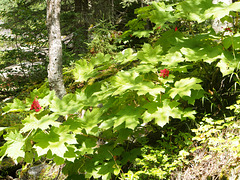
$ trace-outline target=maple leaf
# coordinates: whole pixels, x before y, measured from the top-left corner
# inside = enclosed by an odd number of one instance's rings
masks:
[[[114,128],[116,128],[120,125],[124,123],[126,128],[132,129],[134,130],[139,123],[139,117],[140,119],[142,112],[143,114],[144,109],[139,107],[137,108],[132,107],[134,106],[126,106],[124,109],[120,110],[117,114],[117,116],[114,122]]]
[[[19,112],[27,110],[30,110],[27,108],[26,110],[26,105],[20,100],[16,98],[13,100],[13,103],[5,103],[7,104],[6,106],[2,108],[5,113],[12,112]]]
[[[76,80],[76,82],[81,82],[86,81],[91,77],[95,76],[97,73],[98,72],[94,69],[94,65],[91,63],[89,63],[85,60],[80,60],[75,63],[75,67],[72,72]]]
[[[160,55],[162,53],[162,49],[161,46],[157,46],[153,48],[150,44],[146,43],[143,46],[142,51],[140,51],[137,53],[137,57],[141,60],[141,64],[146,64],[146,63],[150,64],[155,65],[158,63],[159,63]]]
[[[22,134],[16,131],[12,132],[12,131],[5,136],[5,140],[8,141],[4,144],[5,145],[1,147],[1,151],[0,155],[2,155],[1,160],[6,156],[8,156],[12,158],[15,162],[16,164],[19,157],[23,158],[25,155],[25,151],[24,153],[23,147],[25,143],[25,139],[22,135]]]
[[[197,84],[203,82],[199,79],[195,78],[186,78],[184,79],[179,80],[181,81],[176,81],[174,85],[174,89],[173,87],[169,92],[169,95],[173,98],[177,95],[181,96],[179,97],[187,96],[191,96],[191,90],[202,90],[202,88],[200,84]]]
[[[59,98],[55,97],[52,101],[50,106],[50,110],[57,114],[65,116],[66,115],[70,114],[74,114],[74,113],[79,111],[84,106],[81,102],[80,98],[78,98],[76,94],[67,94],[60,100]],[[70,104],[72,105],[69,105]]]
[[[181,118],[181,116],[182,112],[177,108],[178,103],[174,101],[171,102],[169,99],[164,99],[159,107],[159,102],[155,102],[149,103],[144,106],[147,110],[143,115],[143,122],[146,123],[147,123],[154,119],[157,124],[162,127],[169,122],[170,118],[170,117],[175,118]]]
[[[62,158],[66,157],[64,155],[68,150],[67,146],[73,144],[77,144],[77,142],[75,136],[75,135],[70,133],[69,130],[68,126],[62,126],[59,128],[54,127],[50,130],[55,131],[53,132],[59,136],[59,137],[55,139],[51,139],[51,137],[49,136],[45,136],[48,138],[42,139],[38,139],[39,142],[34,145],[34,149],[35,148],[38,155],[39,156],[41,156],[48,153],[48,151],[51,151],[52,155],[55,155],[61,158]],[[48,143],[47,148],[46,146],[46,142]],[[45,143],[41,142],[44,141],[45,141]]]
[[[61,124],[55,120],[57,120],[59,116],[55,114],[47,115],[43,116],[40,120],[37,119],[34,114],[29,114],[31,115],[27,117],[21,122],[25,125],[24,126],[21,130],[21,132],[26,132],[33,129],[40,129],[44,130],[49,128],[50,125],[53,126],[59,127],[58,126]]]

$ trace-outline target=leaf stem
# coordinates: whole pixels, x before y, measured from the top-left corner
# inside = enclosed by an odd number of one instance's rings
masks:
[[[191,33],[193,37],[195,36],[193,31],[192,28],[190,20],[189,22],[189,28]]]
[[[33,130],[32,128],[28,134],[25,139],[27,139],[32,132]]]
[[[121,172],[120,175],[122,179],[126,179],[124,177],[124,173],[117,163],[115,158],[112,153],[108,150],[108,151],[111,155],[112,156],[115,163],[119,171]]]

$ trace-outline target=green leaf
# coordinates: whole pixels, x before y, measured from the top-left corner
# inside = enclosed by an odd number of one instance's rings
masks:
[[[171,45],[177,44],[175,43],[179,40],[177,39],[182,39],[183,34],[178,31],[175,31],[171,29],[172,30],[167,31],[162,33],[160,38],[157,40],[156,45],[160,45],[162,48],[164,52],[166,52],[172,47],[174,47]],[[176,51],[171,51],[174,52]]]
[[[239,68],[239,60],[238,60],[240,56],[238,55],[237,54],[235,59],[232,54],[233,53],[227,52],[225,52],[222,56],[221,60],[218,62],[217,67],[219,67],[221,72],[223,75],[224,76],[228,75],[234,72],[235,69]]]
[[[34,154],[31,152],[26,151],[25,154],[24,161],[27,163],[32,163],[34,158]]]
[[[161,3],[152,2],[152,6],[156,9],[151,12],[150,20],[154,23],[155,23],[157,27],[162,26],[167,22],[175,22],[178,18],[175,14],[175,16],[172,15],[172,11],[174,11],[174,10],[171,5],[169,6],[164,4],[163,2]]]
[[[120,125],[124,123],[125,124],[125,128],[128,128],[134,130],[137,126],[139,123],[139,117],[140,119],[142,112],[143,114],[144,109],[139,107],[137,108],[135,108],[131,106],[126,106],[125,108],[121,110],[116,114],[117,116],[114,122],[114,128],[116,128]]]
[[[41,146],[39,147],[46,148],[49,144],[49,142],[55,142],[59,141],[59,139],[60,135],[56,134],[56,131],[55,133],[53,129],[51,130],[50,131],[50,132],[43,131],[37,130],[39,131],[35,134],[34,135],[32,140],[36,143],[36,146]]]
[[[90,77],[94,77],[97,73],[98,72],[94,71],[94,66],[91,62],[89,63],[85,60],[80,60],[75,63],[75,67],[72,72],[74,76],[74,77],[76,80],[76,82],[80,82],[87,81]]]
[[[95,170],[91,173],[90,178],[92,175],[95,179],[99,179],[100,178],[106,180],[110,180],[111,178],[111,173],[113,173],[114,169],[113,170],[114,164],[116,162],[112,161],[110,162],[106,162],[101,165],[97,166],[96,166]]]
[[[23,136],[18,132],[17,131],[13,132],[11,130],[11,132],[5,135],[5,140],[7,141],[1,149],[1,152],[2,158],[7,155],[8,156],[12,158],[16,163],[19,157],[24,158],[25,154],[24,149],[23,151],[23,147],[25,144],[25,140]]]
[[[169,95],[173,98],[177,95],[181,96],[179,97],[187,96],[191,96],[191,90],[201,90],[202,88],[200,84],[197,84],[203,82],[199,79],[195,78],[186,78],[184,79],[179,80],[181,81],[176,81],[174,85],[174,89],[173,87],[169,92]]]
[[[222,42],[225,49],[227,49],[233,44],[232,37],[227,37],[225,38],[224,38]]]
[[[219,3],[215,5],[204,12],[205,17],[208,18],[212,17],[213,18],[222,18],[229,14],[230,11],[239,11],[240,9],[240,2],[236,2],[234,3],[233,3],[229,5],[223,3]]]
[[[190,0],[186,0],[182,2],[181,2],[177,5],[177,9],[180,17],[185,18],[188,20],[192,21],[196,21],[199,23],[200,23],[206,20],[211,17],[213,13],[209,13],[211,12],[205,14],[205,11],[214,6],[212,3],[212,1],[206,0],[193,0],[195,1]]]
[[[63,165],[65,161],[63,160],[65,159],[58,156],[54,155],[53,157],[54,161],[56,164],[57,165]]]
[[[177,107],[179,103],[172,101],[172,102],[168,99],[166,99],[162,101],[161,105],[158,105],[160,104],[156,102],[152,102],[145,105],[144,107],[147,108],[147,112],[146,110],[145,112],[142,117],[143,117],[143,122],[146,123],[147,123],[154,119],[157,124],[162,127],[169,122],[171,116],[173,118],[179,118],[180,120],[182,112]]]
[[[190,48],[184,48],[186,47],[181,48],[181,52],[185,57],[186,60],[191,62],[192,61],[197,61],[202,60],[206,62],[211,63],[216,60],[220,58],[221,56],[222,51],[220,47],[212,47],[207,45],[204,47],[194,48],[188,47]],[[197,43],[202,43],[200,42],[199,42]]]
[[[137,91],[137,94],[140,95],[144,95],[148,93],[152,95],[160,94],[160,92],[165,92],[165,88],[160,85],[155,85],[153,82],[149,81],[145,81],[143,76],[141,75],[134,69],[135,70],[126,71],[118,73],[113,79],[114,80],[113,87],[117,88],[113,94],[114,95],[121,94],[126,91],[128,90]]]
[[[55,91],[50,91],[49,87],[48,86],[48,82],[45,82],[40,88],[36,89],[33,90],[30,95],[31,97],[31,99],[29,103],[32,103],[33,99],[37,97],[39,98],[37,99],[42,99],[46,97],[51,93],[55,93]]]
[[[183,99],[188,101],[189,104],[194,105],[196,99],[200,99],[200,98],[204,97],[205,91],[203,90],[191,90],[191,96],[184,96],[182,97]]]
[[[13,103],[7,103],[7,105],[1,109],[6,112],[3,114],[7,113],[12,112],[20,112],[30,110],[30,106],[28,109],[26,106],[22,101],[16,98],[13,100]]]
[[[26,141],[25,140],[25,144],[24,148],[25,154],[24,161],[28,163],[32,163],[34,158],[34,153],[35,153],[32,148],[32,143],[30,139],[28,137]]]
[[[151,30],[143,30],[141,31],[134,31],[133,35],[139,38],[146,37],[150,37],[151,35],[152,33],[153,35],[153,31]]]
[[[136,67],[132,68],[132,70],[140,73],[148,73],[152,71],[152,72],[156,72],[157,70],[154,65],[146,64],[141,64]]]
[[[196,111],[195,111],[190,108],[186,108],[185,110],[184,108],[183,115],[184,118],[195,119],[195,117]]]
[[[115,58],[118,63],[123,64],[130,62],[131,62],[137,59],[136,53],[134,53],[132,48],[128,48],[126,49],[125,49],[121,52],[117,54]]]
[[[86,66],[91,66],[87,68],[89,68],[89,70],[93,70],[94,66],[102,65],[106,65],[105,64],[110,62],[111,55],[109,54],[104,55],[103,53],[100,53],[96,54],[96,56],[91,58],[91,63]],[[80,61],[82,61],[81,59]]]
[[[94,147],[96,147],[97,143],[97,138],[92,137],[85,135],[87,136],[82,135],[78,135],[76,136],[77,140],[78,144],[79,144],[78,148],[78,152],[81,154],[79,155],[92,154],[94,153]]]
[[[185,38],[187,37],[177,39],[177,40],[169,50],[170,55],[166,54],[165,56],[167,57],[165,60],[164,64],[168,65],[169,64],[173,66],[174,68],[174,58],[172,58],[172,62],[168,62],[168,58],[171,59],[171,55],[175,56],[176,58],[176,62],[180,62],[183,61],[183,56],[186,61],[193,62],[195,62],[201,60],[210,63],[221,58],[221,55],[223,51],[221,45],[213,47],[212,45],[213,41],[218,41],[219,37],[212,36],[212,35],[208,33],[209,34],[202,34],[194,35],[196,36],[189,38]],[[164,62],[164,58],[160,58],[163,59]]]
[[[119,72],[114,78],[113,76],[113,84],[112,82],[113,87],[117,87],[118,88],[114,93],[113,95],[120,94],[129,89],[130,88],[134,87],[135,83],[136,85],[135,81],[136,77],[140,76],[138,75],[140,74],[134,71],[121,71],[123,72]]]
[[[160,61],[160,55],[162,52],[162,48],[159,46],[154,47],[154,48],[149,44],[145,43],[143,46],[142,51],[140,51],[137,53],[137,57],[140,59],[142,64],[150,64],[155,65],[159,63]]]
[[[141,155],[141,149],[139,148],[135,148],[133,149],[129,152],[125,151],[122,156],[123,158],[121,161],[121,162],[123,165],[128,163],[129,162],[133,162],[137,157]]]
[[[49,105],[50,105],[51,101],[53,100],[56,95],[55,96],[55,91],[50,91],[48,95],[47,95],[42,98],[38,97],[39,105],[40,103],[41,107],[45,107]]]
[[[104,130],[107,129],[108,129],[114,126],[114,121],[118,118],[116,117],[112,117],[114,118],[109,118],[109,119],[104,121],[100,124],[99,128]]]
[[[59,127],[60,123],[55,121],[57,120],[59,116],[55,114],[48,115],[42,116],[40,120],[37,119],[34,114],[30,114],[30,116],[26,117],[22,122],[24,126],[21,130],[20,132],[27,132],[31,130],[38,129],[38,128],[43,130],[47,129],[51,126],[54,126]]]
[[[177,63],[184,62],[185,58],[184,60],[182,53],[180,52],[178,52],[174,51],[172,53],[170,48],[168,55],[167,53],[165,56],[161,57],[162,65],[166,65],[170,68],[171,67],[175,67],[179,64]]]
[[[71,145],[68,145],[67,149],[69,150],[65,152],[64,157],[67,157],[65,158],[69,161],[75,162],[74,161],[76,157],[76,153],[75,150],[76,150],[75,146]]]
[[[75,135],[70,133],[69,130],[69,128],[65,126],[61,126],[60,128],[54,128],[50,129],[53,130],[55,134],[59,135],[59,139],[54,141],[50,141],[53,139],[45,139],[41,141],[48,141],[48,144],[50,144],[46,147],[39,146],[44,144],[41,143],[35,144],[34,147],[35,148],[38,155],[39,156],[46,155],[50,150],[52,153],[52,155],[56,155],[61,158],[64,158],[64,154],[69,150],[67,148],[68,144],[77,144],[77,142],[75,138]]]
[[[79,127],[86,130],[87,134],[96,134],[98,131],[98,124],[101,123],[101,119],[100,118],[103,112],[102,111],[100,108],[96,108],[91,111],[87,110],[83,117],[78,119],[79,123]]]
[[[118,140],[117,138],[116,143],[122,143],[127,139],[128,139],[129,136],[132,135],[133,130],[126,128],[122,129],[121,128],[118,132],[118,137],[117,135]]]
[[[240,3],[238,2],[233,3],[229,5],[223,3],[213,4],[212,1],[206,0],[196,0],[194,1],[190,0],[186,0],[182,2],[181,2],[177,5],[178,17],[185,18],[188,20],[192,21],[196,21],[199,23],[203,22],[211,18],[213,19],[216,18],[222,18],[229,14],[230,11],[239,11],[240,9]]]
[[[238,33],[236,34],[235,34],[232,36],[228,36],[224,38],[222,43],[223,43],[225,49],[228,49],[231,45],[233,49],[239,50],[240,48],[240,34]]]
[[[6,129],[10,128],[8,127],[0,127],[0,136],[2,136],[2,135]]]
[[[59,98],[55,97],[52,101],[50,106],[50,110],[54,112],[56,114],[62,115],[64,116],[68,114],[74,114],[74,113],[79,111],[80,109],[84,107],[84,106],[81,102],[76,94],[67,94],[60,100]]]

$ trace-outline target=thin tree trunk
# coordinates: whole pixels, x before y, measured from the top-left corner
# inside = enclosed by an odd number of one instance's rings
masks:
[[[66,91],[64,85],[62,71],[62,44],[61,40],[60,23],[60,22],[61,0],[47,0],[47,20],[49,48],[49,57],[48,74],[48,78],[50,89],[55,91],[57,96],[61,99],[66,93]]]

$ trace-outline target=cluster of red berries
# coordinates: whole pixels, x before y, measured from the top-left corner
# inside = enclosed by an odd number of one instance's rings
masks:
[[[160,75],[159,76],[164,78],[169,76],[169,70],[165,68],[166,69],[160,70]]]
[[[232,32],[232,29],[229,27],[228,27],[223,30],[227,31]]]
[[[31,106],[30,110],[36,109],[34,110],[37,112],[39,112],[41,108],[41,107],[37,99],[34,99],[34,100]]]

